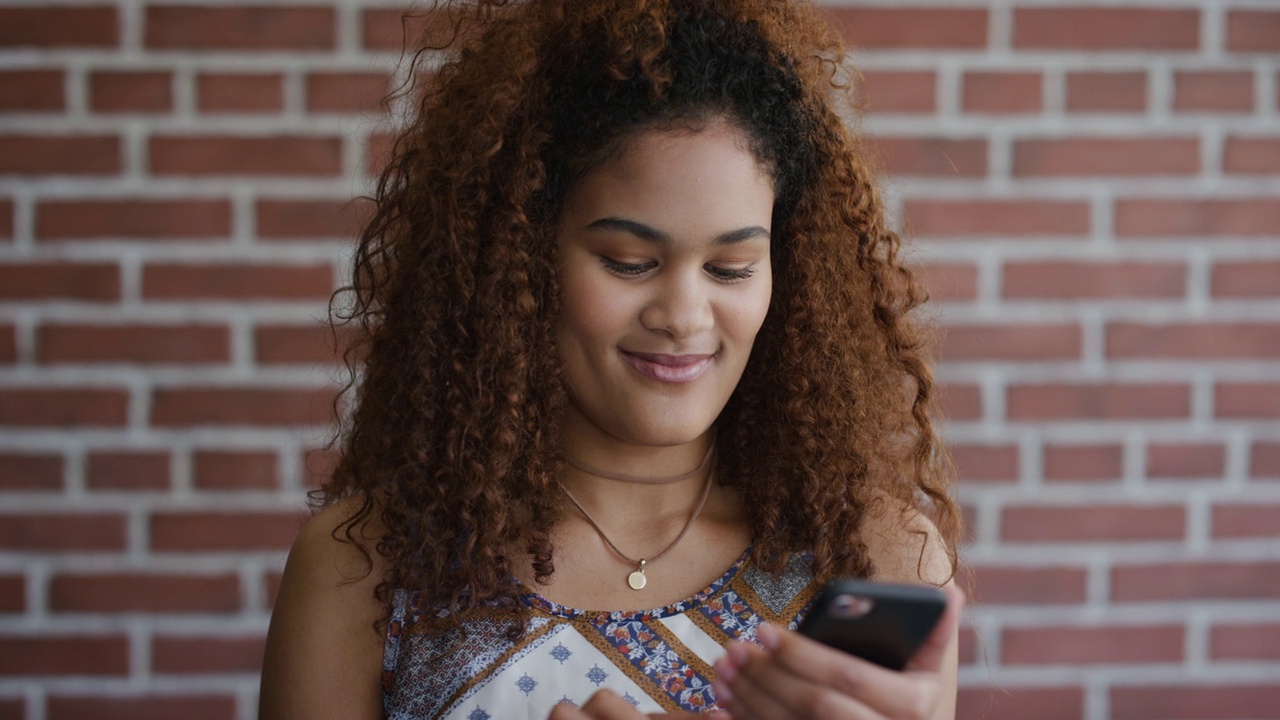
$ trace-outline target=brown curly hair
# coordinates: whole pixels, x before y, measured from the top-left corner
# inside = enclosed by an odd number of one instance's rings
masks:
[[[741,381],[717,422],[718,480],[742,493],[753,538],[752,561],[775,570],[794,552],[810,551],[816,576],[867,575],[871,569],[859,528],[874,505],[929,509],[954,560],[960,515],[947,494],[948,466],[931,418],[934,390],[923,329],[908,313],[924,300],[924,290],[898,257],[900,240],[887,226],[866,156],[841,116],[849,97],[842,42],[809,2],[768,0],[474,0],[449,6],[450,40],[415,54],[410,71],[427,85],[406,95],[420,99],[411,123],[400,133],[376,191],[376,211],[359,240],[352,283],[335,297],[337,323],[352,323],[358,343],[347,354],[354,405],[340,437],[342,456],[320,499],[360,498],[359,509],[340,529],[351,542],[361,524],[376,520],[386,570],[376,593],[385,604],[393,587],[420,589],[430,601],[456,608],[484,601],[517,606],[513,570],[527,552],[539,583],[554,573],[551,533],[563,500],[556,486],[560,421],[567,401],[555,341],[559,308],[554,221],[566,193],[592,168],[616,155],[626,138],[646,129],[697,128],[721,117],[740,129],[775,182],[772,303]],[[435,51],[445,51],[441,68],[423,71]]]

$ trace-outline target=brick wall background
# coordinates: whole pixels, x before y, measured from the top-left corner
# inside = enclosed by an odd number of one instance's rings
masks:
[[[1269,0],[922,0],[831,3],[865,72],[866,130],[877,139],[893,212],[917,244],[947,336],[940,370],[971,537],[966,554],[976,573],[977,597],[964,638],[960,718],[1049,720],[1280,718],[1280,6]],[[0,1],[0,718],[253,718],[263,634],[284,553],[303,515],[303,491],[326,466],[322,445],[337,377],[321,319],[364,206],[347,200],[364,190],[384,136],[379,106],[400,51],[399,6],[374,0],[247,0],[238,4],[170,0]]]

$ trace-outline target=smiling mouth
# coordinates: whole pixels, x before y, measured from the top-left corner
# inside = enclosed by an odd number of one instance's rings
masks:
[[[714,354],[697,354],[673,355],[622,351],[622,355],[634,369],[646,376],[662,382],[673,383],[683,383],[695,380],[709,369],[714,359]]]

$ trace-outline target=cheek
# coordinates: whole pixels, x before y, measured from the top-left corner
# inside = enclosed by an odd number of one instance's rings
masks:
[[[576,345],[587,345],[597,341],[610,339],[625,325],[627,313],[625,302],[616,289],[606,288],[603,283],[596,283],[580,278],[569,277],[562,281],[562,313],[561,328],[562,336],[567,334]]]

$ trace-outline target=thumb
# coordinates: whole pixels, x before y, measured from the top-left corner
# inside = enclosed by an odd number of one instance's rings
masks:
[[[947,598],[947,604],[944,613],[928,638],[907,666],[908,671],[938,672],[942,667],[953,639],[957,636],[959,622],[965,603],[965,593],[952,584],[941,588]]]

